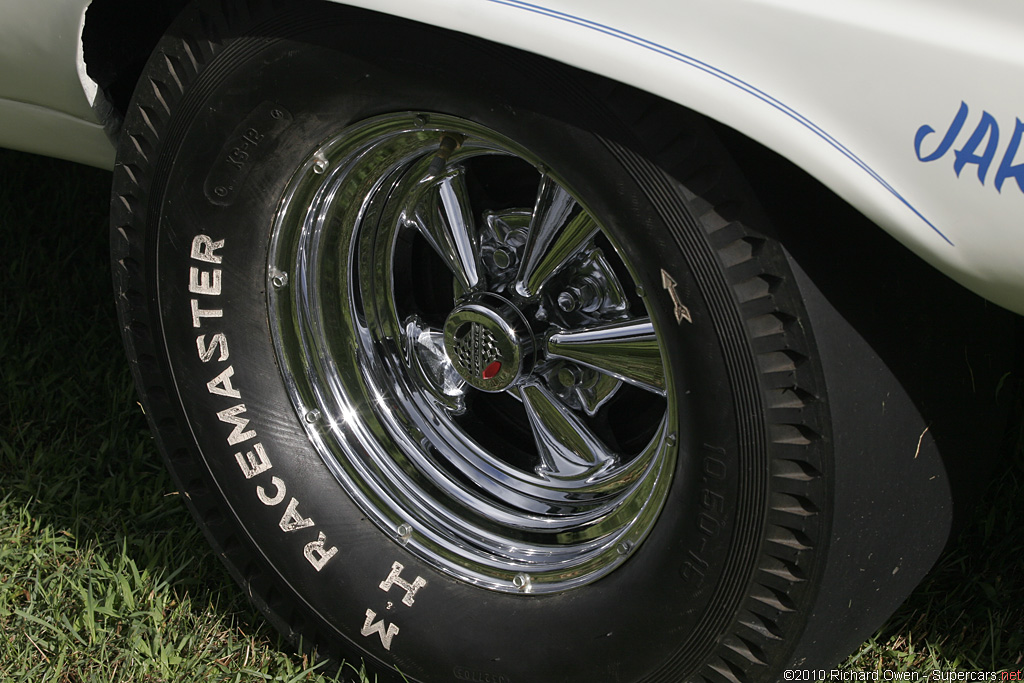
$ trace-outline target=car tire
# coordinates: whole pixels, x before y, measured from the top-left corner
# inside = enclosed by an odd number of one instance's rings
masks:
[[[700,118],[626,87],[472,37],[326,3],[201,2],[188,7],[158,46],[139,81],[121,132],[112,203],[115,288],[132,369],[160,447],[200,526],[255,602],[285,635],[338,661],[361,659],[378,680],[559,681],[773,680],[790,664],[822,582],[833,514],[831,416],[811,319],[787,254],[762,221],[744,185]]]

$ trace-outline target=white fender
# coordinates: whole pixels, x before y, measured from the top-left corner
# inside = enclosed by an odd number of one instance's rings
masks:
[[[798,164],[926,260],[976,292],[1018,313],[1024,312],[1024,145],[1021,138],[1024,103],[1018,84],[1024,83],[1024,5],[1010,1],[904,0],[832,0],[823,3],[792,0],[535,0],[344,0],[352,4],[472,34],[543,55],[655,93],[733,127]],[[962,103],[969,113],[943,154],[935,155]]]
[[[1024,313],[1024,104],[1019,85],[1024,82],[1024,4],[1010,0],[830,0],[826,3],[791,0],[447,0],[334,0],[468,33],[536,53],[647,90],[731,126],[798,164],[930,263],[979,294],[1018,313]],[[88,0],[52,0],[46,3],[8,3],[0,30],[0,64],[24,67],[0,86],[0,144],[109,167],[114,157],[94,110],[96,91],[83,66],[80,35]]]

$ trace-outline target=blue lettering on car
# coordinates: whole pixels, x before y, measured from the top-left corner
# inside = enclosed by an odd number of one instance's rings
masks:
[[[984,186],[989,170],[997,156],[1000,138],[1000,129],[995,117],[987,111],[983,111],[973,131],[959,149],[953,151],[953,170],[958,178],[967,165],[975,165],[978,181]],[[933,150],[927,153],[925,149],[935,141],[925,141],[937,131],[930,125],[923,125],[915,132],[914,147],[918,160],[922,162],[932,162],[943,158],[954,146],[970,115],[969,106],[962,102],[952,121]],[[1009,143],[1002,155],[992,183],[1000,193],[1006,179],[1014,179],[1019,189],[1024,193],[1024,161],[1014,164],[1024,133],[1024,122],[1017,118]]]

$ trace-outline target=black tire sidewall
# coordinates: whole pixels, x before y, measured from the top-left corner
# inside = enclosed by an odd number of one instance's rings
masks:
[[[150,187],[148,252],[154,279],[145,285],[153,297],[153,321],[166,362],[163,379],[176,397],[173,421],[188,440],[192,461],[175,465],[180,482],[201,476],[216,492],[217,502],[265,569],[278,575],[290,600],[322,630],[334,632],[349,653],[376,659],[412,680],[530,681],[675,681],[705,661],[744,600],[763,532],[768,448],[741,444],[738,435],[767,431],[758,412],[740,408],[759,404],[757,378],[719,340],[727,324],[705,298],[725,286],[722,274],[695,269],[674,233],[688,230],[696,243],[703,239],[696,219],[670,226],[642,201],[643,187],[593,131],[622,139],[598,103],[574,91],[558,69],[526,75],[501,54],[468,39],[429,64],[415,58],[372,59],[371,41],[335,49],[333,39],[307,27],[302,41],[281,30],[272,40],[239,38],[202,71],[164,129]],[[511,138],[532,151],[578,191],[634,265],[651,314],[671,354],[671,376],[679,389],[679,454],[670,497],[652,533],[621,568],[591,585],[549,596],[508,595],[481,589],[445,576],[407,552],[354,505],[311,444],[289,398],[274,350],[267,305],[269,240],[277,205],[292,173],[322,141],[352,123],[376,115],[400,111],[439,112],[473,120]],[[245,179],[226,204],[210,196],[207,178],[247,117],[267,102],[289,114],[290,124],[248,151]],[[404,580],[426,579],[412,606],[403,605],[401,587],[379,588],[397,561]],[[672,274],[693,315],[693,324],[676,321],[672,301],[660,280],[662,270]],[[421,54],[432,38],[379,19],[411,54]],[[219,295],[199,294],[189,289],[191,268],[223,277]],[[199,235],[224,242],[217,265],[193,258],[192,242]],[[248,479],[237,461],[260,445],[273,467]],[[242,404],[249,438],[228,444],[233,426],[222,413]],[[384,624],[398,627],[387,650],[378,632],[363,635],[369,609]],[[303,552],[319,540],[338,551],[317,571]],[[219,333],[226,340],[230,355],[202,357],[196,339],[208,346]],[[283,514],[294,500],[293,512],[313,523],[291,531],[282,530]],[[210,383],[230,367],[231,392],[213,393]],[[260,502],[257,486],[270,496],[279,492],[274,476],[287,492],[275,506]],[[735,395],[735,373],[747,373],[747,397]],[[373,20],[349,36],[373,34]],[[194,306],[220,315],[196,319]],[[730,343],[746,349],[742,333]]]

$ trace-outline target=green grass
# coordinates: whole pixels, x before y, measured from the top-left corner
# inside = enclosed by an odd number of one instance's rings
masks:
[[[0,681],[329,681],[267,626],[228,576],[195,527],[164,469],[136,399],[120,346],[107,261],[106,210],[109,173],[33,156],[0,151],[0,228],[3,296],[0,300],[0,650]],[[1018,669],[1024,664],[1024,434],[1019,433],[1006,476],[988,492],[968,533],[901,609],[844,667],[920,671]]]
[[[109,173],[23,154],[0,152],[0,230],[3,258],[0,317],[0,681],[284,681],[328,681],[271,630],[249,604],[208,547],[167,476],[135,396],[120,343],[109,275],[106,219]]]

